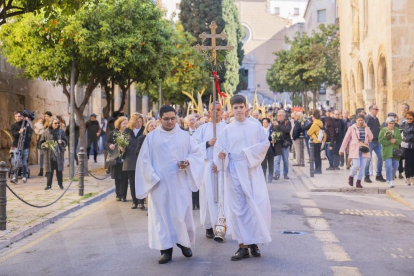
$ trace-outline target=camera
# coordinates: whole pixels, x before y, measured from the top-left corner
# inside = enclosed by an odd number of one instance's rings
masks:
[[[22,117],[28,118],[33,121],[36,118],[35,113],[36,112],[32,112],[25,108],[22,115],[24,116]]]

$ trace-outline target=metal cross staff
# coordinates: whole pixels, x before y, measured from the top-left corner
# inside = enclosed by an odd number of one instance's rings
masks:
[[[228,38],[228,35],[223,32],[220,34],[216,34],[217,27],[218,27],[215,21],[212,21],[209,27],[211,30],[211,34],[207,34],[206,31],[199,35],[203,43],[207,38],[211,38],[211,46],[206,46],[198,44],[194,48],[197,52],[202,51],[211,51],[213,64],[215,67],[217,63],[217,51],[223,50],[230,51],[234,49],[234,46],[230,45],[222,46],[216,46],[216,39],[218,38],[224,40]],[[216,72],[212,72],[213,76],[212,82],[213,100],[213,119],[212,117],[213,123],[213,137],[216,138],[216,110],[215,105],[217,97],[216,85],[218,85],[218,77]],[[214,193],[215,202],[218,203],[218,174],[215,174],[214,177],[215,186]]]

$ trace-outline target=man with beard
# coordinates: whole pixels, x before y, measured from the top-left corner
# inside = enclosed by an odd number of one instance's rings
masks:
[[[184,257],[192,257],[191,245],[195,243],[195,226],[192,208],[192,192],[196,192],[203,183],[204,163],[204,157],[197,142],[177,124],[176,110],[170,106],[161,106],[160,113],[161,125],[147,135],[140,151],[136,165],[136,173],[135,177],[136,193],[138,199],[145,199],[148,195],[148,220],[149,248],[162,251],[159,260],[159,264],[164,264],[171,261],[174,243],[180,248]]]

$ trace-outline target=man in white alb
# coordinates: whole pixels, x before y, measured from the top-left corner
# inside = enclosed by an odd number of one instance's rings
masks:
[[[195,226],[192,208],[192,191],[197,191],[203,180],[204,164],[204,157],[196,141],[178,126],[175,108],[169,106],[162,106],[160,110],[161,125],[147,135],[140,151],[136,165],[136,192],[137,198],[142,199],[148,196],[148,218],[149,248],[161,250],[160,265],[169,262],[172,258],[173,247],[176,243],[185,257],[192,257],[191,245],[195,240]]]
[[[231,260],[236,261],[249,257],[249,247],[251,254],[255,257],[260,257],[261,254],[257,244],[266,244],[271,241],[270,232],[271,212],[271,208],[265,179],[261,164],[264,159],[270,144],[267,136],[261,125],[245,117],[246,105],[246,99],[241,95],[234,95],[230,101],[235,120],[224,129],[218,137],[214,149],[214,162],[217,166],[219,171],[226,170],[228,184],[225,185],[226,191],[226,203],[227,221],[231,228],[231,232],[229,236],[239,242],[239,248]],[[220,163],[223,159],[224,166]]]

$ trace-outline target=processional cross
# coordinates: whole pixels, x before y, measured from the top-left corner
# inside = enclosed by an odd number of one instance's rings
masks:
[[[211,31],[211,35],[204,32],[199,35],[203,43],[207,38],[211,39],[211,46],[206,46],[198,44],[193,48],[198,52],[203,51],[207,51],[211,52],[213,67],[214,69],[217,64],[217,51],[223,50],[228,51],[232,51],[235,47],[229,44],[225,46],[216,46],[216,39],[224,40],[228,38],[227,34],[223,32],[220,34],[216,34],[217,27],[218,27],[215,21],[212,21],[209,27]],[[212,105],[213,111],[212,122],[213,120],[213,137],[216,138],[216,110],[215,106],[217,97],[216,96],[216,88],[222,97],[227,97],[225,94],[220,92],[219,80],[217,73],[213,68],[212,77],[212,81],[213,101]],[[218,201],[218,173],[214,174],[215,184],[214,195],[216,204]]]

